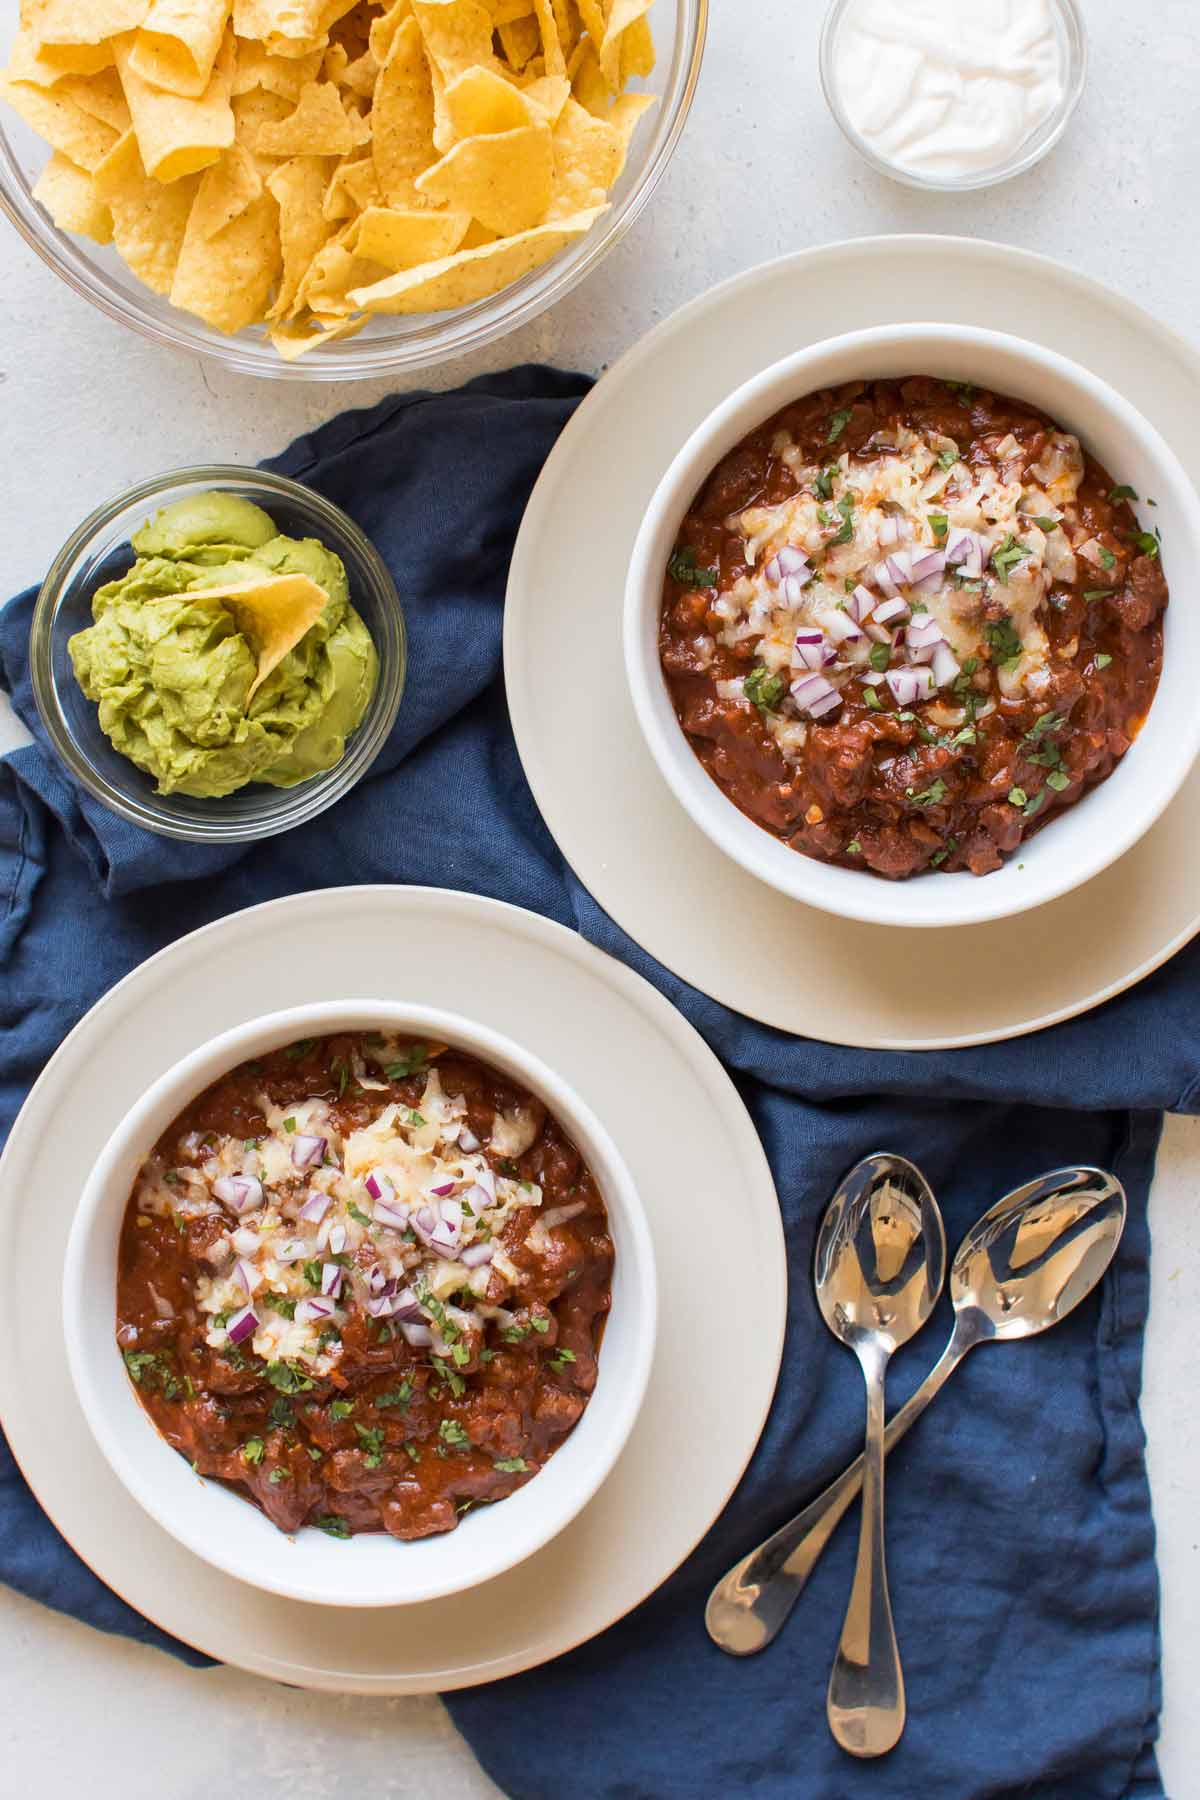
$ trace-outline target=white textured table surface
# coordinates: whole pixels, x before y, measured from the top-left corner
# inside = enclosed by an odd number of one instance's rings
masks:
[[[1200,245],[1192,222],[1200,179],[1200,14],[1191,0],[1132,10],[1121,0],[1084,0],[1093,47],[1089,88],[1065,144],[1034,173],[1004,188],[963,199],[921,197],[876,178],[852,157],[824,110],[815,69],[820,0],[713,0],[715,16],[697,104],[675,160],[648,212],[595,277],[550,315],[489,351],[431,373],[437,387],[526,358],[598,371],[665,314],[725,276],[780,252],[837,238],[892,231],[943,231],[988,237],[1059,256],[1122,290],[1183,332],[1200,338]],[[493,1795],[435,1699],[380,1701],[307,1696],[225,1670],[195,1675],[159,1654],[107,1639],[0,1590],[0,1788],[13,1793],[44,1784],[49,1765],[53,1794],[86,1791],[96,1800],[195,1800],[226,1788],[318,1800],[384,1779],[390,1796],[437,1792],[447,1800]],[[7,229],[0,229],[0,401],[9,460],[0,494],[0,593],[33,580],[82,513],[123,486],[165,467],[206,459],[255,460],[346,405],[371,403],[397,384],[307,387],[252,383],[143,344],[73,297]],[[1176,1394],[1189,1353],[1190,1298],[1200,1284],[1200,1226],[1193,1202],[1200,1122],[1170,1120],[1153,1197],[1154,1289],[1144,1404],[1163,1573],[1166,1701],[1161,1752],[1167,1790],[1176,1797],[1199,1793],[1200,1557],[1193,1496],[1200,1485],[1200,1419]],[[192,1774],[177,1761],[177,1744],[205,1742]],[[71,1694],[71,1732],[61,1732],[63,1694]]]

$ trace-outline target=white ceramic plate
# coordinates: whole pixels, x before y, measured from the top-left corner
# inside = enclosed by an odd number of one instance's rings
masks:
[[[511,567],[506,613],[505,666],[509,707],[525,771],[547,823],[578,876],[623,929],[677,975],[741,1012],[794,1033],[867,1047],[932,1049],[1017,1036],[1087,1010],[1160,965],[1200,929],[1200,770],[1196,770],[1154,828],[1115,865],[1076,891],[1023,917],[955,929],[886,955],[884,928],[829,915],[772,891],[723,855],[688,817],[656,769],[634,717],[622,657],[622,603],[627,565],[645,506],[673,457],[712,407],[765,365],[835,333],[930,319],[1009,332],[1057,350],[1111,383],[1158,427],[1194,481],[1200,473],[1200,356],[1124,298],[1044,257],[972,240],[907,236],[864,240],[798,253],[739,276],[680,310],[625,355],[582,405],[552,453],[527,509]],[[1197,604],[1177,572],[1173,604]]]
[[[723,1507],[754,1449],[775,1389],[786,1317],[786,1258],[774,1185],[756,1132],[729,1079],[693,1029],[643,980],[562,928],[527,912],[465,894],[420,888],[362,887],[306,894],[244,911],[181,940],[135,970],[84,1018],[47,1066],[19,1116],[0,1166],[0,1254],[8,1281],[7,1354],[0,1362],[0,1416],[15,1456],[43,1506],[79,1555],[122,1597],[166,1630],[219,1659],[298,1686],[378,1694],[447,1691],[527,1669],[595,1635],[651,1593],[698,1542]],[[660,1312],[656,1359],[637,1425],[613,1472],[579,1518],[533,1558],[475,1590],[400,1609],[320,1608],[259,1592],[201,1562],[145,1516],[108,1467],[87,1429],[69,1378],[57,1302],[71,1212],[94,1159],[115,1123],[156,1076],[191,1047],[243,1020],[296,1002],[299,970],[306,1000],[340,999],[355,992],[458,1010],[520,1040],[585,1095],[616,1138],[648,1211],[659,1266]],[[724,1279],[731,1233],[760,1244],[767,1278],[743,1294]],[[727,1356],[713,1363],[694,1296],[720,1283],[728,1310]],[[703,1379],[703,1408],[679,1404]]]

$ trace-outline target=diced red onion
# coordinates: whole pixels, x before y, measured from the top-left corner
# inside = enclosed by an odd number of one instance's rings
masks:
[[[338,1224],[333,1226],[329,1233],[328,1248],[332,1254],[339,1255],[344,1251],[347,1239],[346,1229],[343,1225]]]
[[[263,1190],[261,1182],[253,1176],[240,1175],[221,1177],[212,1184],[213,1196],[239,1214],[261,1205],[263,1200]]]
[[[809,674],[792,683],[791,692],[798,707],[815,717],[822,716],[816,710],[819,706],[822,714],[840,703],[840,696],[832,685],[823,675]]]
[[[876,608],[877,604],[875,596],[861,582],[849,596],[845,603],[847,613],[860,625]]]
[[[323,1294],[336,1299],[341,1289],[343,1272],[339,1264],[330,1262],[322,1265],[322,1282],[321,1286]]]
[[[402,1231],[407,1229],[410,1221],[407,1213],[380,1200],[373,1208],[373,1217],[376,1222],[390,1228]]]
[[[934,679],[939,688],[950,685],[961,673],[961,668],[949,644],[944,640],[934,646],[931,664]]]
[[[428,1237],[428,1245],[436,1254],[446,1260],[456,1260],[460,1246],[460,1235],[452,1231],[450,1227],[439,1221]]]
[[[960,527],[951,527],[948,532],[945,554],[946,566],[958,566],[962,574],[969,579],[978,579],[982,577],[984,557],[989,546],[977,533]]]
[[[778,584],[791,575],[803,577],[811,573],[809,560],[806,554],[795,546],[784,545],[765,567],[764,574],[767,580],[773,584]]]
[[[796,633],[793,663],[809,670],[817,670],[824,666],[825,656],[827,647],[823,634],[815,628],[805,628]]]
[[[300,1133],[293,1137],[291,1155],[293,1164],[298,1167],[307,1167],[321,1162],[326,1152],[328,1141],[326,1137]]]
[[[885,644],[890,646],[893,642],[892,634],[885,627],[874,620],[870,620],[865,624],[864,629],[868,636],[877,643]]]
[[[489,1205],[494,1204],[496,1199],[496,1179],[493,1170],[486,1166],[476,1171],[474,1179],[476,1188],[483,1192]]]
[[[322,1220],[331,1203],[332,1197],[328,1194],[313,1192],[300,1210],[298,1216],[302,1220],[318,1223]]]
[[[540,1215],[542,1224],[548,1229],[569,1221],[586,1210],[587,1201],[576,1201],[548,1209]]]
[[[456,1184],[452,1179],[428,1190],[432,1195],[438,1198],[452,1194]]]
[[[456,1198],[444,1198],[440,1200],[439,1209],[441,1220],[452,1231],[461,1232],[463,1220],[463,1208],[460,1200]]]
[[[461,1149],[468,1154],[473,1154],[480,1149],[480,1141],[468,1127],[464,1126],[460,1132],[458,1142]]]
[[[919,686],[916,669],[910,667],[889,670],[886,675],[887,684],[897,705],[902,708],[911,706],[919,697]]]
[[[464,1265],[470,1268],[477,1268],[490,1263],[494,1254],[495,1246],[492,1240],[474,1242],[462,1251],[460,1259]]]
[[[335,1310],[333,1302],[324,1298],[312,1297],[299,1300],[295,1310],[295,1317],[298,1322],[311,1323],[330,1318]]]
[[[907,585],[911,578],[911,552],[904,550],[898,550],[890,554],[886,560],[887,569],[894,582],[900,585]]]
[[[896,621],[907,620],[910,616],[909,604],[902,597],[895,597],[879,604],[874,611],[874,622],[882,626]]]
[[[252,1306],[247,1306],[232,1317],[227,1323],[226,1333],[228,1342],[236,1346],[244,1341],[258,1329],[259,1320]]]
[[[371,1173],[366,1179],[364,1184],[369,1195],[373,1200],[382,1201],[388,1204],[392,1203],[395,1198],[394,1188],[386,1176]]]
[[[804,589],[812,578],[812,570],[807,573],[791,574],[786,576],[780,585],[780,592],[787,605],[798,605],[802,598]]]
[[[871,578],[886,596],[895,597],[897,593],[897,587],[891,576],[886,559],[876,564],[871,571]]]
[[[878,535],[878,541],[884,548],[897,544],[900,540],[898,519],[893,516],[885,515],[881,523]]]
[[[260,1247],[263,1241],[261,1235],[245,1227],[239,1227],[230,1235],[230,1243],[237,1254],[244,1257],[252,1256]]]
[[[401,1320],[420,1320],[422,1315],[421,1304],[412,1288],[406,1286],[395,1295],[394,1316]]]
[[[907,626],[905,637],[907,645],[910,651],[932,650],[933,646],[944,639],[944,635],[938,622],[928,615],[922,614]]]
[[[910,574],[913,582],[922,581],[933,575],[942,575],[946,565],[946,552],[936,548],[922,551],[912,556]]]
[[[873,687],[877,687],[883,684],[885,680],[884,674],[880,672],[870,671],[866,671],[861,674],[860,679],[863,685]]]
[[[246,1292],[247,1296],[252,1296],[258,1281],[258,1274],[251,1264],[244,1260],[240,1259],[235,1264],[234,1273]]]
[[[304,1259],[309,1255],[310,1245],[305,1239],[286,1240],[277,1246],[272,1246],[272,1254],[277,1263],[288,1264]]]
[[[828,635],[835,643],[847,643],[861,639],[863,634],[856,623],[847,613],[835,612],[829,616],[826,627]]]
[[[400,1324],[400,1329],[408,1344],[415,1348],[431,1348],[433,1343],[433,1334],[429,1327],[422,1323],[404,1320]]]
[[[914,581],[911,585],[912,592],[925,600],[935,593],[939,592],[943,584],[943,576],[935,572],[918,581]]]

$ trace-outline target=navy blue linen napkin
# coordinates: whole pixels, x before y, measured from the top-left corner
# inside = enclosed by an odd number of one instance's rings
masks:
[[[1103,1010],[1020,1043],[926,1056],[863,1052],[787,1037],[708,1001],[640,952],[570,875],[536,810],[516,758],[500,678],[504,578],[519,517],[541,463],[588,384],[584,377],[524,367],[443,395],[409,395],[333,420],[269,465],[312,484],[356,517],[389,562],[405,600],[412,650],[408,691],[391,741],[365,781],[317,824],[243,852],[169,843],[128,827],[82,795],[55,764],[33,709],[26,655],[31,593],[0,610],[0,674],[35,739],[0,770],[0,1130],[6,1131],[38,1070],[82,1011],[137,962],[184,932],[252,902],[349,879],[465,887],[549,914],[639,969],[679,1006],[729,1066],[760,1130],[780,1189],[791,1271],[789,1331],[779,1391],[757,1455],[725,1513],[701,1547],[645,1605],[590,1644],[532,1673],[447,1700],[486,1769],[514,1800],[715,1800],[734,1792],[772,1800],[1114,1800],[1161,1795],[1152,1747],[1159,1701],[1157,1583],[1137,1399],[1148,1288],[1147,1196],[1163,1109],[1194,1110],[1200,1090],[1200,950],[1191,951]],[[980,1349],[889,1462],[889,1543],[894,1605],[906,1668],[911,1719],[901,1747],[881,1764],[856,1764],[835,1749],[824,1726],[823,1693],[851,1576],[854,1520],[839,1531],[778,1645],[744,1664],[724,1658],[703,1633],[703,1598],[724,1567],[841,1469],[861,1441],[861,1377],[818,1319],[808,1280],[815,1226],[837,1176],[863,1152],[883,1144],[918,1158],[943,1199],[951,1243],[996,1196],[1047,1166],[1081,1159],[1115,1167],[1129,1190],[1132,1215],[1119,1258],[1102,1292],[1040,1343]],[[41,1513],[5,1449],[0,1457],[0,1579],[77,1617],[202,1662],[124,1605],[77,1560]],[[927,1370],[947,1322],[946,1310],[896,1363],[889,1393],[898,1404]],[[462,824],[452,840],[427,828],[450,792]],[[723,1355],[719,1303],[713,1306],[711,1356]],[[703,1408],[703,1370],[680,1409]]]

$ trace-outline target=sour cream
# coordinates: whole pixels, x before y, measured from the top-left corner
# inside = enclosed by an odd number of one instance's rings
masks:
[[[982,177],[1009,164],[1062,104],[1068,77],[1068,48],[1055,0],[906,0],[851,0],[843,15],[832,50],[831,75],[847,119],[877,157],[919,180],[948,183]]]

